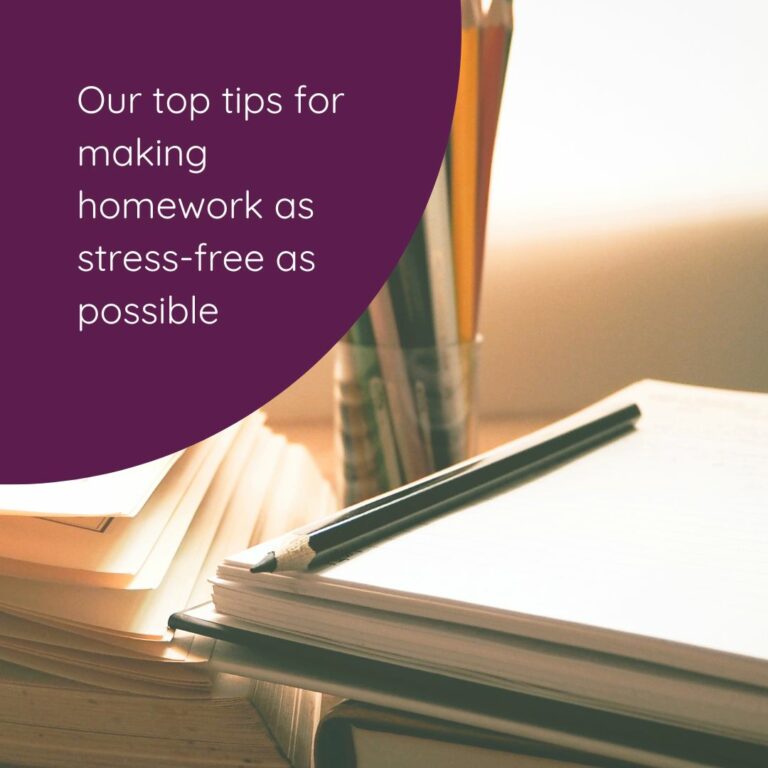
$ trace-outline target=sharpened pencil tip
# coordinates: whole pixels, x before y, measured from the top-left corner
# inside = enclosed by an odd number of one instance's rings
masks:
[[[250,568],[250,573],[261,573],[274,572],[277,567],[277,558],[275,552],[269,552],[258,562]]]

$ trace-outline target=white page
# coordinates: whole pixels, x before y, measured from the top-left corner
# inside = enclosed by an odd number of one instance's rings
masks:
[[[224,515],[230,512],[229,503],[261,427],[262,420],[258,412],[220,434],[218,439],[233,430],[236,434],[197,508],[169,567],[157,588],[135,589],[113,589],[33,581],[0,576],[0,607],[23,617],[45,621],[52,619],[60,624],[88,626],[125,636],[158,640],[164,638],[167,616],[175,609],[184,605],[198,576],[199,570]],[[255,516],[255,512],[242,503],[238,514]]]
[[[588,410],[603,411],[635,400],[644,413],[636,431],[528,483],[500,491],[487,499],[414,528],[322,572],[323,578],[366,585],[386,591],[396,590],[627,632],[768,660],[768,447],[768,397],[645,381]]]
[[[119,517],[136,515],[144,503],[181,454],[181,452],[119,471],[81,479],[49,483],[0,485],[0,515],[98,517]]]

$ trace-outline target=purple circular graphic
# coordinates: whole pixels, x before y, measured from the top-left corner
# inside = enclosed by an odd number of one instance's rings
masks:
[[[460,48],[460,2],[396,0],[373,6],[341,0],[331,3],[242,0],[214,3],[182,1],[114,3],[75,1],[13,4],[5,12],[6,42],[1,50],[6,162],[1,185],[4,223],[0,270],[1,417],[0,482],[41,482],[93,475],[146,461],[206,438],[270,400],[322,357],[362,312],[395,265],[425,205],[446,144],[454,104]]]

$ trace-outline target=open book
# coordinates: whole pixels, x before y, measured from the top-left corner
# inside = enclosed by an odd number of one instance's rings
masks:
[[[150,462],[110,473],[76,480],[35,484],[0,485],[0,515],[41,516],[71,518],[87,518],[132,517],[137,514],[151,494],[183,452],[179,452]]]
[[[435,519],[376,544],[340,562],[310,573],[252,574],[248,570],[270,547],[264,544],[223,560],[214,579],[214,606],[176,618],[177,626],[261,646],[260,674],[302,685],[302,672],[281,655],[278,641],[265,656],[265,636],[299,648],[401,669],[401,678],[419,674],[472,686],[475,696],[521,693],[764,745],[768,745],[768,516],[768,396],[647,381],[629,387],[582,412],[518,442],[521,448],[626,404],[638,403],[643,413],[636,430],[524,482],[500,488]],[[423,697],[414,711],[496,729],[505,728],[503,712],[462,711],[461,700],[448,704],[389,682],[389,699],[360,678],[352,691],[341,667],[325,674],[315,671],[311,684],[337,694],[403,708],[410,696]]]

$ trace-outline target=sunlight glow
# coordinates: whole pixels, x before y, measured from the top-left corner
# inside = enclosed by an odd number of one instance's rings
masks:
[[[768,4],[760,0],[735,0],[729,4],[710,0],[647,0],[642,3],[619,3],[608,0],[516,0],[514,39],[499,132],[493,180],[490,231],[491,242],[565,230],[622,226],[636,222],[720,215],[735,211],[768,209],[768,48],[765,44]]]

